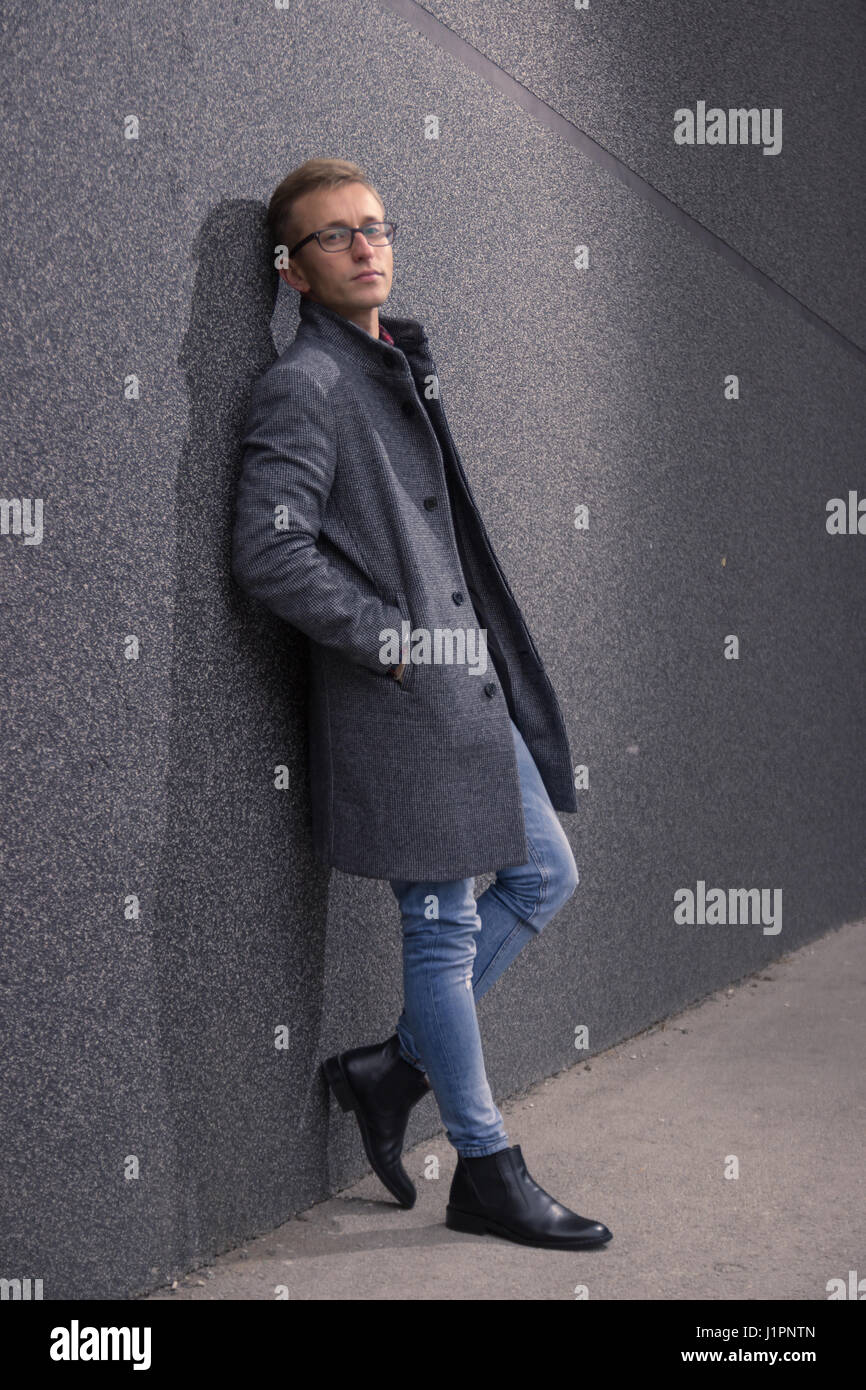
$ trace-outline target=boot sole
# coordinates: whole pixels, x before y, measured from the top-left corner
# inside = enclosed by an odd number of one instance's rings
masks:
[[[566,1250],[587,1249],[606,1244],[612,1237],[612,1232],[607,1237],[584,1239],[579,1237],[563,1240],[536,1238],[525,1236],[513,1231],[491,1218],[463,1211],[448,1204],[446,1208],[445,1224],[449,1229],[470,1234],[483,1235],[489,1233],[514,1242],[534,1247]]]
[[[355,1113],[365,1152],[372,1168],[381,1182],[402,1208],[409,1209],[414,1206],[417,1194],[413,1194],[410,1199],[393,1189],[385,1173],[381,1170],[370,1145],[361,1105],[351,1088],[349,1083],[343,1072],[339,1056],[335,1055],[322,1062],[322,1071],[342,1111]]]

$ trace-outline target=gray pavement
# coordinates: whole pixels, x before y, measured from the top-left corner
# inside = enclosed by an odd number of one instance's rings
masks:
[[[398,1209],[372,1173],[351,1187],[146,1299],[213,1300],[275,1299],[282,1285],[292,1300],[464,1299],[727,1300],[826,1300],[828,1279],[866,1276],[866,1215],[863,1198],[864,1096],[866,933],[860,923],[845,926],[636,1036],[499,1104],[512,1143],[520,1143],[531,1175],[561,1202],[610,1226],[614,1239],[605,1247],[584,1252],[551,1252],[449,1231],[443,1221],[455,1156],[443,1133],[409,1150],[404,1161],[420,1192],[413,1210]]]

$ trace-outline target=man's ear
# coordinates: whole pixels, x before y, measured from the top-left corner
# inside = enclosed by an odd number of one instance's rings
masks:
[[[289,277],[289,268],[285,267],[280,267],[278,271],[279,276],[282,278],[289,288],[295,289],[299,294],[305,294],[307,290],[299,290],[297,286],[292,283]],[[292,267],[293,273],[299,277],[299,272]]]

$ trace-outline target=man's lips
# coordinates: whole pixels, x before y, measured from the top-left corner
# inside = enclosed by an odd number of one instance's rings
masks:
[[[382,272],[374,271],[368,271],[357,274],[353,279],[364,278],[371,278],[378,276],[382,274]]]

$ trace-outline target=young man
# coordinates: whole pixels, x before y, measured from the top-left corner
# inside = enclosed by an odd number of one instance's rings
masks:
[[[320,861],[349,873],[388,879],[401,908],[403,932],[404,1010],[390,1039],[328,1058],[323,1070],[341,1106],[356,1113],[368,1160],[401,1205],[411,1208],[417,1193],[400,1160],[410,1108],[432,1087],[448,1137],[458,1154],[446,1215],[447,1226],[548,1248],[573,1249],[607,1242],[612,1232],[556,1203],[528,1174],[519,1145],[511,1146],[486,1078],[475,1003],[575,891],[578,871],[555,810],[576,810],[571,753],[557,698],[486,532],[445,417],[425,329],[414,319],[379,315],[392,287],[394,225],[364,171],[347,161],[315,158],[292,173],[275,189],[267,212],[270,238],[284,282],[300,294],[300,323],[295,340],[252,386],[233,544],[233,572],[247,591],[308,636],[310,659],[309,750],[313,846]],[[496,879],[476,903],[474,875],[496,870]]]

